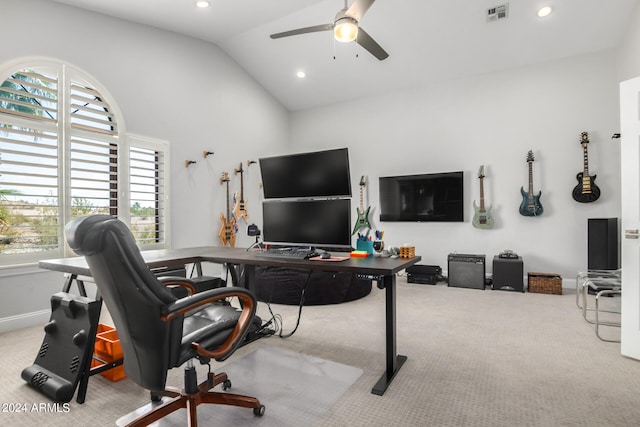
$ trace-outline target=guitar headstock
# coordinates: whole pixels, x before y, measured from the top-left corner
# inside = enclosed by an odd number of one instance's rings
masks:
[[[221,175],[220,179],[220,183],[221,185],[225,183],[225,182],[229,182],[230,180],[228,172],[223,172]]]
[[[582,132],[581,135],[580,139],[581,139],[580,143],[581,145],[590,143],[589,142],[589,139],[588,132]]]
[[[481,179],[485,177],[484,166],[483,164],[482,166],[480,166],[478,173],[478,178],[480,178]]]
[[[363,175],[360,180],[359,185],[362,187],[366,186],[366,177]]]
[[[234,169],[234,175],[237,175],[238,173],[242,173],[244,172],[242,162],[241,162],[239,166],[239,168]]]
[[[527,163],[530,163],[534,161],[535,160],[534,155],[532,150],[529,150],[527,156]]]

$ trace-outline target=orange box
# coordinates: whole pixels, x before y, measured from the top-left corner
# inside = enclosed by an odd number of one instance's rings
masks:
[[[116,329],[112,326],[100,323],[101,324],[98,324],[96,332],[96,335],[104,332],[113,331]]]
[[[112,368],[100,373],[100,375],[106,378],[111,381],[115,382],[120,380],[126,377],[124,370],[124,365],[119,365],[119,366]],[[96,359],[92,359],[91,366],[92,368],[102,366],[106,364]]]
[[[115,328],[103,324],[99,324],[97,330],[96,338],[94,348],[94,358],[91,363],[91,367],[97,367],[114,362],[123,358],[123,354],[120,342]],[[124,366],[120,365],[100,373],[100,375],[112,381],[117,381],[125,377]]]
[[[109,362],[122,359],[123,354],[116,330],[111,330],[97,334],[94,349],[94,353],[99,356],[99,358]]]

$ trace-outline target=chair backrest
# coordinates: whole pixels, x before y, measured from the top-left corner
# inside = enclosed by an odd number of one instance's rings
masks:
[[[107,215],[94,215],[70,221],[65,228],[65,237],[71,249],[76,253],[85,257],[100,294],[113,320],[123,350],[125,371],[128,376],[141,386],[147,389],[157,391],[164,389],[168,370],[176,359],[182,334],[183,317],[167,322],[161,321],[161,312],[163,307],[175,301],[176,297],[162,285],[148,268],[128,227],[118,219]]]

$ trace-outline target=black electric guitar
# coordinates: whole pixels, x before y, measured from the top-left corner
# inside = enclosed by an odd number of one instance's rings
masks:
[[[489,229],[493,227],[493,219],[491,215],[491,207],[485,209],[484,189],[483,182],[485,177],[484,170],[484,165],[479,168],[478,176],[480,184],[480,203],[478,207],[474,199],[473,205],[474,211],[474,216],[472,220],[472,225],[477,228],[484,229]]]
[[[366,185],[366,181],[365,176],[362,176],[359,184],[360,186],[360,206],[357,210],[357,217],[352,234],[355,235],[360,229],[367,228],[371,229],[372,227],[369,221],[370,206],[365,209],[364,208],[363,196],[364,188]]]
[[[537,195],[534,194],[533,187],[533,181],[532,164],[534,160],[533,152],[530,150],[527,155],[529,182],[528,191],[525,191],[523,187],[521,187],[521,194],[523,198],[519,210],[520,214],[524,216],[540,216],[543,212],[543,207],[540,202],[541,191],[539,191]]]
[[[233,213],[236,219],[243,218],[247,223],[249,217],[246,208],[246,201],[244,197],[243,188],[243,176],[244,172],[243,167],[241,162],[239,169],[234,169],[234,174],[240,174],[240,183],[241,181],[240,189],[240,193],[239,198],[237,193],[235,193],[234,198],[234,204]]]
[[[576,176],[579,184],[574,187],[572,194],[573,198],[578,202],[582,203],[595,202],[600,196],[600,189],[595,183],[596,175],[590,176],[588,166],[588,151],[587,146],[589,141],[587,132],[581,132],[581,144],[583,149],[584,163],[584,167],[583,172],[578,173]]]
[[[220,181],[220,185],[226,183],[226,218],[223,212],[220,214],[221,226],[218,235],[224,247],[228,242],[231,247],[235,247],[236,235],[236,220],[231,216],[229,202],[229,176],[227,172],[223,172]]]

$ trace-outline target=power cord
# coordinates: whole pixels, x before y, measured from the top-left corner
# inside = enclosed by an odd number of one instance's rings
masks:
[[[295,328],[290,332],[285,334],[284,332],[282,316],[279,314],[275,314],[272,310],[270,301],[266,303],[272,318],[260,329],[263,330],[272,324],[273,324],[273,332],[268,335],[276,335],[283,339],[291,337],[297,330],[300,324],[302,309],[304,305],[305,297],[305,292],[313,270],[309,270],[309,271],[303,286],[300,299],[297,318]],[[269,301],[272,299],[273,288],[272,286]]]

